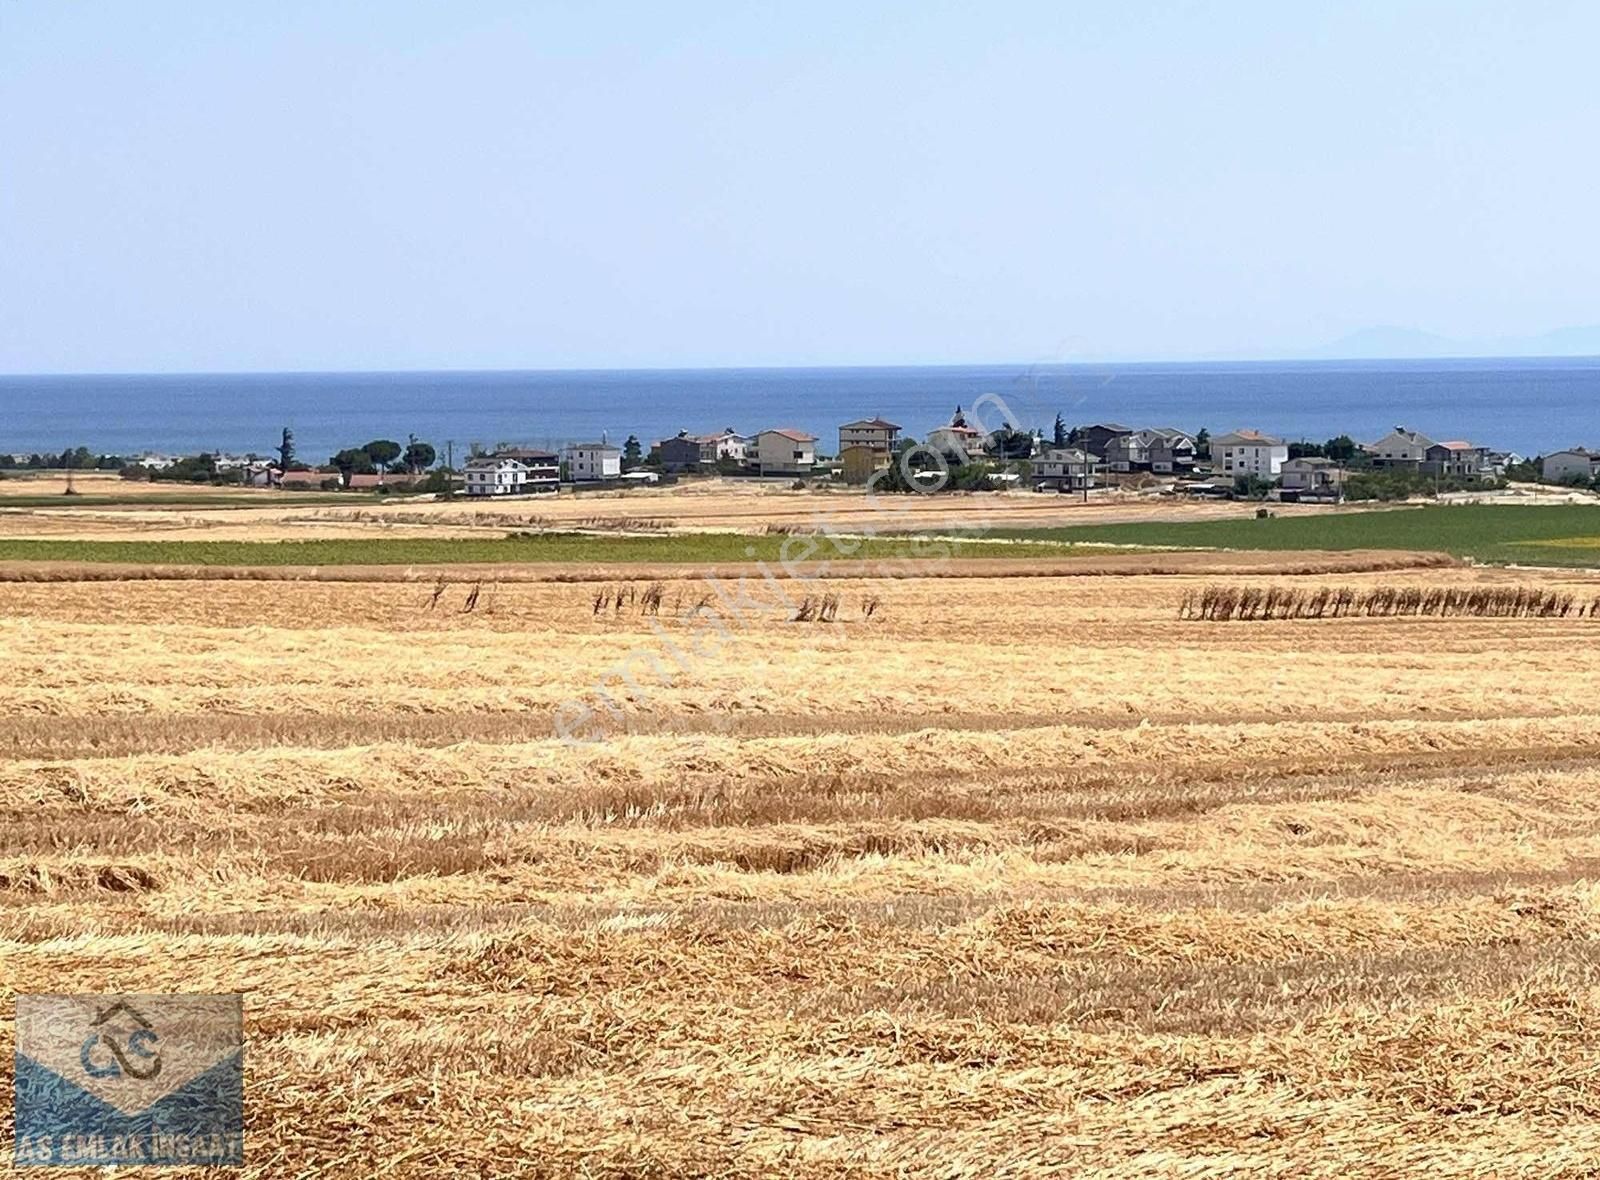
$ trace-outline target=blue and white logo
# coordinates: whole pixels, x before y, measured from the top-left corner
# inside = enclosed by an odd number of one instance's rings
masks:
[[[19,1165],[242,1165],[242,998],[238,995],[18,996],[16,1001],[15,1162]]]

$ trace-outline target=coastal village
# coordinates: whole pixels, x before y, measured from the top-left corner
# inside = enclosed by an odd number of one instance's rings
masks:
[[[1204,498],[1326,503],[1476,490],[1516,481],[1588,489],[1600,484],[1600,450],[1579,445],[1532,458],[1463,439],[1436,439],[1402,425],[1367,443],[1343,435],[1323,442],[1291,441],[1247,426],[1221,433],[1101,421],[1069,427],[1057,415],[1053,430],[984,429],[977,417],[958,406],[947,421],[918,440],[878,414],[839,424],[835,443],[794,427],[776,426],[746,433],[731,426],[702,434],[683,430],[645,446],[632,434],[620,445],[607,438],[569,443],[556,450],[516,446],[472,447],[460,463],[412,437],[406,445],[382,440],[341,451],[319,466],[298,460],[287,428],[276,454],[93,456],[84,447],[61,456],[11,455],[0,467],[114,470],[129,479],[162,479],[297,490],[434,493],[479,498],[553,495],[587,489],[661,485],[704,476],[791,482],[800,487],[840,484],[887,491],[1019,489],[1084,496],[1120,488]]]

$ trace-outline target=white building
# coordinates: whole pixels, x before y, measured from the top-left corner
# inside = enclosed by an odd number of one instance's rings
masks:
[[[697,437],[701,450],[702,461],[713,464],[724,459],[744,463],[749,455],[751,448],[751,441],[728,426],[723,431]]]
[[[562,460],[567,466],[567,478],[573,482],[592,482],[618,479],[621,474],[621,450],[604,442],[570,443],[562,451]]]
[[[749,454],[753,443],[732,427],[725,427],[709,435],[694,435],[694,441],[699,444],[702,464],[715,465],[723,459],[730,459],[741,465]]]
[[[1252,430],[1240,430],[1212,438],[1210,445],[1213,465],[1220,474],[1230,477],[1253,476],[1269,480],[1277,477],[1288,458],[1288,446],[1283,440]]]
[[[466,494],[470,496],[496,496],[521,494],[527,490],[528,468],[518,460],[490,456],[469,459],[464,468],[464,483]]]
[[[553,452],[530,448],[519,448],[500,449],[488,458],[497,459],[511,459],[520,463],[526,468],[525,489],[529,494],[556,494],[559,490],[559,457]]]
[[[795,429],[768,429],[757,434],[750,459],[762,474],[809,474],[815,466],[815,436]]]
[[[1545,481],[1555,483],[1564,482],[1574,478],[1591,479],[1600,474],[1600,455],[1579,446],[1542,457],[1541,473]]]

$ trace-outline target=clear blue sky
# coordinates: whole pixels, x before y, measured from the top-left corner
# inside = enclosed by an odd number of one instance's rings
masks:
[[[930,363],[1293,354],[1369,325],[1396,324],[1482,339],[1600,321],[1600,153],[1595,150],[1600,5],[1588,2],[1064,3],[550,3],[473,0],[409,3],[0,0],[0,372]]]

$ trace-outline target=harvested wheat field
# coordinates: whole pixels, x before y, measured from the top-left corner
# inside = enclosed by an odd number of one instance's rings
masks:
[[[1231,575],[1024,576],[1021,564],[945,578],[701,579],[677,568],[576,581],[12,581],[0,590],[0,1037],[16,992],[242,991],[246,996],[247,1175],[1594,1176],[1600,1149],[1600,709],[1590,671],[1600,620],[1587,610],[1485,617],[1474,604],[1600,598],[1600,576],[1458,568],[1251,575],[1240,585],[1385,604],[1446,587],[1453,612],[1190,617]]]
[[[871,496],[856,486],[795,489],[781,482],[734,479],[694,479],[669,487],[569,491],[554,497],[514,497],[487,501],[347,492],[337,495],[170,484],[134,483],[103,475],[79,478],[86,502],[7,507],[6,498],[61,491],[56,483],[40,479],[0,481],[0,537],[82,540],[295,540],[358,537],[473,537],[504,534],[509,530],[578,530],[608,533],[726,532],[751,534],[827,530],[882,533],[910,529],[967,533],[1002,527],[1022,528],[1149,521],[1222,519],[1252,516],[1257,505],[1242,501],[1191,502],[1148,494],[1098,491],[1088,504],[1072,496],[1021,491],[902,497]],[[1287,504],[1274,509],[1287,517],[1373,510]]]

